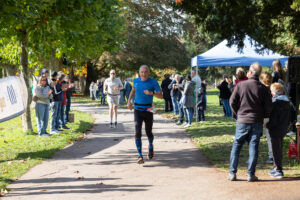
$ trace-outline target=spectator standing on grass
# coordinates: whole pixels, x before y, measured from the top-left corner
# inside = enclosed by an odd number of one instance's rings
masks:
[[[228,78],[227,74],[224,74],[223,76],[223,80],[221,82],[217,87],[218,88],[220,92],[220,96],[219,97],[221,98],[222,104],[224,108],[225,112],[225,117],[232,117],[232,112],[229,104],[229,100],[231,95],[231,92],[228,86]]]
[[[186,82],[179,74],[177,77],[176,75],[176,83],[173,87],[178,90],[178,99],[177,99],[179,111],[179,119],[176,124],[177,125],[182,125],[183,121],[185,120],[185,121],[184,125],[188,124],[188,119],[184,117],[187,116],[186,111],[184,108],[182,100],[184,87]]]
[[[267,128],[266,129],[266,125],[269,120],[269,118],[264,118],[264,125],[263,129],[267,139],[268,149],[268,160],[266,162],[270,164],[274,163],[273,162],[273,154],[271,140],[269,132]],[[272,75],[270,73],[264,72],[262,74],[261,72],[260,79],[261,83],[263,84],[270,90],[270,94],[271,94],[270,85],[271,87],[272,81]]]
[[[128,79],[126,79],[124,85],[124,92],[126,99],[127,103],[132,89],[132,88],[131,84],[130,84]]]
[[[62,117],[61,118],[62,111],[61,113],[62,106],[63,96],[62,83],[65,77],[64,73],[58,72],[58,80],[56,86],[56,88],[59,93],[58,94],[59,96],[58,101],[59,99],[57,114],[56,119],[55,128],[57,131],[61,131],[62,123],[61,119]]]
[[[65,116],[65,112],[67,104],[67,91],[69,87],[68,83],[67,82],[63,80],[61,83],[62,93],[61,92],[61,97],[62,101],[61,101],[60,118],[60,128],[63,129],[69,129],[66,125]]]
[[[271,90],[273,98],[272,97],[273,104],[272,102],[273,107],[272,111],[270,115],[270,119],[266,126],[269,130],[273,152],[274,166],[273,170],[270,171],[269,174],[271,177],[281,179],[284,175],[282,169],[282,155],[283,139],[285,136],[289,125],[290,119],[290,105],[288,97],[284,93],[284,87],[279,83],[273,83],[271,86]]]
[[[185,129],[187,127],[190,127],[192,124],[193,117],[195,105],[195,92],[194,94],[195,88],[195,84],[192,80],[191,75],[187,75],[186,78],[183,93],[182,100],[182,104],[185,111],[185,117],[187,120],[187,124],[184,125]]]
[[[142,134],[142,127],[143,121],[145,124],[145,129],[148,139],[149,143],[148,150],[148,159],[152,159],[154,155],[154,150],[153,143],[154,137],[152,132],[153,120],[153,96],[161,99],[163,98],[161,90],[158,83],[155,79],[149,78],[150,73],[150,69],[146,65],[142,65],[139,70],[140,78],[134,79],[133,88],[130,95],[127,105],[131,111],[133,108],[131,100],[134,98],[134,111],[135,133],[135,140],[136,146],[138,153],[138,159],[137,164],[143,164],[144,162],[142,151],[142,142],[141,138]]]
[[[179,113],[179,101],[181,97],[181,93],[178,88],[178,85],[182,83],[182,79],[183,80],[179,74],[176,74],[171,82],[168,87],[170,90],[170,94],[172,102],[173,110],[175,115],[178,115]]]
[[[50,104],[51,112],[50,130],[50,134],[57,134],[60,132],[57,130],[58,124],[57,125],[58,120],[58,112],[60,105],[59,107],[60,101],[60,93],[62,92],[60,87],[57,86],[57,78],[58,74],[57,72],[53,72],[51,75],[51,83],[50,81],[51,88],[53,92],[52,93],[52,100]]]
[[[66,93],[66,98],[67,102],[66,107],[64,118],[65,119],[65,123],[68,123],[69,121],[69,115],[71,104],[71,99],[72,95],[75,90],[75,86],[71,81],[69,76],[67,76],[66,75],[65,80],[68,86]]]
[[[204,122],[205,120],[205,115],[204,113],[206,109],[206,93],[204,88],[206,87],[202,87],[199,89],[197,102],[198,116],[198,121],[200,122]]]
[[[100,89],[100,93],[101,97],[100,101],[101,105],[104,105],[105,103],[106,94],[104,92],[104,84],[105,78],[102,78],[99,85]]]
[[[165,104],[165,112],[173,111],[173,107],[171,98],[170,93],[171,92],[168,86],[169,86],[172,81],[169,74],[165,74],[164,77],[165,78],[162,82],[161,87],[163,94],[163,96]]]
[[[90,98],[91,96],[92,100],[95,100],[95,91],[96,89],[94,81],[93,83],[92,81],[89,88],[90,94]]]
[[[249,80],[241,82],[237,85],[232,94],[230,100],[230,104],[232,108],[234,113],[237,115],[237,119],[235,136],[230,157],[230,166],[229,175],[228,179],[232,181],[236,181],[236,175],[238,167],[239,156],[243,145],[246,141],[249,142],[248,176],[247,180],[250,182],[259,180],[255,175],[255,171],[258,157],[258,150],[260,139],[262,135],[263,127],[263,119],[269,116],[272,108],[272,102],[270,92],[267,87],[262,84],[259,80],[262,68],[259,63],[252,63],[249,69],[248,76]]]
[[[47,84],[47,78],[42,76],[39,80],[38,84],[35,90],[35,93],[38,99],[35,106],[36,115],[37,127],[38,135],[41,137],[47,137],[49,136],[46,131],[48,125],[49,115],[49,107],[51,95],[53,91],[50,88]]]

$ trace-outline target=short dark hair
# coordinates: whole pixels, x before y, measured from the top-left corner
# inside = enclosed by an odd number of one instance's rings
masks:
[[[186,80],[191,81],[192,79],[190,74],[186,75]]]

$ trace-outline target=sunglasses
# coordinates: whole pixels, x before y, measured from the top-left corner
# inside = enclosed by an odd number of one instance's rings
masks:
[[[113,74],[113,75],[117,73],[111,73],[109,74]]]

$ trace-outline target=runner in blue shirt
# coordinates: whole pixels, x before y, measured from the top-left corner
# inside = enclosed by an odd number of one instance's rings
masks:
[[[153,96],[161,99],[163,98],[161,89],[158,83],[155,79],[149,78],[150,71],[147,65],[142,65],[139,70],[140,78],[134,79],[133,83],[133,87],[129,97],[127,105],[131,111],[133,108],[131,101],[134,97],[134,110],[135,132],[136,130],[135,140],[138,153],[138,164],[143,164],[144,162],[142,152],[142,143],[141,139],[142,131],[142,125],[144,120],[145,124],[145,128],[149,143],[148,159],[152,159],[154,155],[153,141],[154,137],[152,133],[153,119],[152,105],[153,101]]]

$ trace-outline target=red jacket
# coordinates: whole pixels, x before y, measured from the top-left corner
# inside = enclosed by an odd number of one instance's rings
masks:
[[[235,86],[240,82],[247,80],[248,80],[248,77],[244,77],[243,79],[235,80]]]

